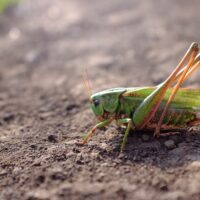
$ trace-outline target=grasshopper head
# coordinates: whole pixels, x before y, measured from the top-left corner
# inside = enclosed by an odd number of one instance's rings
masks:
[[[90,97],[91,107],[94,113],[101,122],[103,119],[107,119],[111,117],[111,116],[115,116],[119,106],[119,103],[120,95],[126,91],[124,88],[113,88],[115,89],[111,89],[100,92],[95,94]]]

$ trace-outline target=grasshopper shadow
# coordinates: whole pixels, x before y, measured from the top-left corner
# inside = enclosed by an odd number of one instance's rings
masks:
[[[120,146],[122,141],[123,135],[116,135],[112,137],[109,141],[107,141],[109,148],[105,153],[105,149],[99,148],[103,156],[108,156],[114,159],[119,159],[118,162],[127,163],[143,163],[147,165],[154,165],[163,168],[178,167],[191,162],[196,161],[200,161],[200,131],[192,132],[184,131],[182,132],[177,132],[172,135],[164,135],[159,138],[154,138],[153,133],[147,132],[135,132],[130,134],[126,147],[126,149],[122,152],[120,152]]]

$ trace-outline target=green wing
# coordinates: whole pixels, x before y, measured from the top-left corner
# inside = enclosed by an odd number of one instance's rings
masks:
[[[176,108],[195,109],[200,109],[200,89],[182,88],[180,88],[177,93],[172,103],[171,102],[171,107]],[[127,88],[127,90],[123,95],[124,98],[131,100],[138,103],[142,102],[142,101],[156,89],[156,87],[139,87],[137,88]],[[167,91],[162,103],[162,105],[164,105],[168,99],[171,93],[173,88],[169,88]]]

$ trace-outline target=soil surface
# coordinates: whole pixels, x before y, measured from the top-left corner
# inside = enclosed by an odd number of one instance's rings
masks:
[[[97,122],[89,106],[87,95],[83,85],[81,77],[84,67],[87,67],[94,92],[109,88],[121,86],[127,87],[134,86],[156,85],[165,79],[175,67],[192,41],[200,42],[200,14],[199,10],[200,2],[196,0],[189,1],[183,0],[173,1],[159,0],[137,1],[125,0],[121,1],[111,0],[106,1],[92,0],[55,1],[43,0],[26,0],[16,7],[8,9],[6,13],[0,15],[0,200],[25,200],[96,199],[104,199],[165,200],[200,199],[200,131],[182,131],[175,134],[157,139],[150,133],[137,132],[130,135],[125,152],[120,153],[120,146],[123,135],[113,124],[104,130],[99,130],[89,143],[83,146],[79,144],[83,137]],[[199,71],[188,81],[188,85],[196,87],[200,86]]]

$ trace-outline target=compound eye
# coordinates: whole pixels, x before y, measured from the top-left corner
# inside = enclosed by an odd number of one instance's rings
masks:
[[[97,107],[100,103],[101,102],[97,99],[94,99],[93,104],[94,102],[95,107]]]

